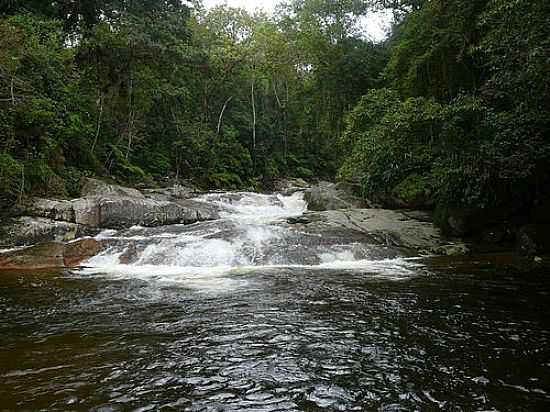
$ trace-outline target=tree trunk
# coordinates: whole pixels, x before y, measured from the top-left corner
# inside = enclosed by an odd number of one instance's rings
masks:
[[[12,75],[10,85],[10,89],[11,99],[12,105],[15,105],[14,85],[14,78]]]
[[[254,171],[256,168],[256,117],[255,96],[255,76],[253,76],[251,86],[251,100],[252,104],[253,122],[253,153]]]
[[[91,151],[93,153],[98,142],[98,138],[99,138],[102,120],[103,112],[103,98],[104,100],[103,92],[100,92],[100,95],[98,103],[99,105],[99,112],[97,120],[96,128],[96,132],[94,140]]]
[[[224,113],[227,108],[228,104],[229,104],[233,97],[231,95],[225,102],[219,116],[217,128],[217,132],[216,136],[218,136],[220,133],[222,121]]]
[[[126,153],[125,157],[128,161],[131,148],[133,137],[134,117],[135,117],[134,113],[133,102],[133,75],[130,78],[129,86],[128,107],[129,111],[128,118],[128,140]]]
[[[19,198],[19,205],[22,205],[23,201],[23,197],[25,188],[25,168],[23,165],[22,171],[22,175],[20,191]]]

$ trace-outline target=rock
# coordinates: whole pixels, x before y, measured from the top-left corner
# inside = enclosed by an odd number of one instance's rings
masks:
[[[543,259],[540,257],[536,256],[535,258],[534,256],[533,262],[536,264],[541,264],[543,263]]]
[[[431,253],[432,249],[443,244],[440,231],[433,223],[417,220],[397,211],[382,209],[353,209],[349,210],[337,210],[318,212],[310,212],[305,215],[311,222],[308,226],[308,232],[323,234],[335,229],[344,229],[359,232],[368,237],[375,243],[390,246],[396,246]]]
[[[65,245],[60,242],[48,242],[20,250],[0,255],[0,268],[10,270],[32,270],[56,268],[62,268],[65,266],[64,261],[64,255]]]
[[[328,182],[320,182],[319,184],[305,191],[305,195],[304,197],[308,204],[308,209],[314,211],[320,211],[344,209],[362,208],[368,206],[368,202],[354,195],[349,191],[349,187],[344,184],[336,184]]]
[[[82,262],[89,259],[103,251],[104,247],[101,243],[94,239],[88,238],[69,243],[65,246],[64,253],[64,267],[68,268],[72,268],[80,266]]]
[[[99,218],[98,227],[105,228],[123,228],[135,225],[152,226],[158,226],[174,224],[191,224],[200,221],[219,219],[219,214],[203,202],[183,201],[181,203],[156,201],[149,199],[140,199],[124,197],[100,199],[98,204],[99,214]],[[92,210],[92,215],[95,211],[96,210]]]
[[[31,215],[93,228],[127,228],[135,225],[158,226],[173,224],[189,224],[201,221],[219,219],[217,208],[204,202],[195,201],[185,198],[188,192],[182,187],[177,187],[166,189],[166,193],[154,192],[152,197],[176,199],[173,201],[148,199],[137,190],[103,183],[93,179],[85,179],[83,193],[88,196],[70,201],[37,199],[28,211]]]
[[[130,243],[132,244],[129,244],[126,250],[119,258],[119,262],[122,264],[126,265],[134,263],[137,261],[137,249],[135,243]]]
[[[74,210],[75,218],[75,222],[81,225],[92,227],[101,227],[101,197],[91,197],[89,198],[84,198],[76,199],[71,202]]]
[[[77,267],[84,261],[100,253],[105,248],[102,244],[94,239],[89,238],[66,244],[61,242],[49,242],[43,243],[30,247],[2,254],[0,254],[0,268],[7,270],[36,270],[41,269],[72,268]]]
[[[91,235],[95,235],[98,231],[91,228],[73,223],[57,221],[39,217],[22,216],[9,222],[3,229],[2,239],[0,241],[0,245],[8,247],[34,244],[42,242],[55,241],[70,241],[83,236]]]
[[[192,188],[179,185],[174,185],[176,186],[166,188],[156,189],[147,189],[143,190],[143,193],[146,198],[158,201],[172,201],[183,200],[188,199],[192,197],[196,194],[196,190]]]
[[[288,223],[293,225],[296,224],[310,224],[311,222],[312,221],[308,218],[304,216],[301,216],[297,217],[291,217],[287,219],[287,221]]]
[[[75,223],[75,212],[71,201],[61,200],[38,199],[33,200],[33,205],[24,213],[33,216],[47,218],[53,220],[69,222]]]
[[[464,243],[459,242],[457,243],[453,243],[437,246],[431,249],[434,254],[448,256],[458,256],[467,254],[470,252],[470,248]]]
[[[520,252],[525,255],[547,254],[550,253],[550,224],[528,224],[530,225],[525,225],[520,228],[517,234],[517,245]]]
[[[83,178],[81,181],[81,197],[92,197],[96,196],[107,197],[131,197],[140,199],[144,199],[145,197],[139,190],[106,183],[100,180],[89,178]]]
[[[480,232],[484,229],[507,219],[514,214],[515,210],[513,205],[499,208],[462,208],[439,205],[436,209],[435,216],[436,223],[442,228],[445,233],[455,236],[462,236],[475,234]]]
[[[209,221],[216,220],[220,218],[218,206],[209,203],[189,199],[185,200],[176,200],[175,203],[180,206],[191,211],[191,219],[190,223],[194,223],[198,221]]]
[[[280,179],[274,182],[273,187],[274,192],[280,192],[286,195],[292,195],[293,193],[307,189],[310,185],[304,180],[300,178],[294,178],[290,179]]]

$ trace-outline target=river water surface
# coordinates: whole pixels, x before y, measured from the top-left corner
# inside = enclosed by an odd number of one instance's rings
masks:
[[[98,236],[112,245],[107,252],[87,262],[84,270],[62,273],[0,274],[0,411],[521,411],[550,411],[550,285],[548,272],[521,274],[513,270],[484,264],[432,266],[351,234],[309,232],[307,227],[285,224],[286,217],[300,215],[306,207],[300,195],[210,194],[199,199],[219,206],[223,219],[215,222],[150,229],[139,227],[119,232],[105,231]]]

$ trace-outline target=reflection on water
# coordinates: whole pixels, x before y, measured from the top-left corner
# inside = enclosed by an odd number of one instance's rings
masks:
[[[202,293],[193,288],[151,280],[73,275],[0,275],[0,410],[95,411],[426,411],[550,411],[550,290],[547,274],[516,275],[485,267],[465,273],[440,270],[399,281],[355,271],[280,269],[244,271],[225,276],[242,286],[219,293]]]

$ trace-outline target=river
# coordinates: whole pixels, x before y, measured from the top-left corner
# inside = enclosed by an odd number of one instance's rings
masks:
[[[220,207],[222,220],[157,228],[135,227],[127,230],[102,232],[97,238],[109,241],[112,247],[76,272],[0,273],[0,411],[385,411],[550,411],[550,280],[547,273],[526,273],[490,264],[432,265],[426,260],[340,233],[322,234],[308,231],[307,225],[288,225],[286,218],[300,216],[307,206],[299,193],[290,196],[243,194],[207,194],[197,199]]]

